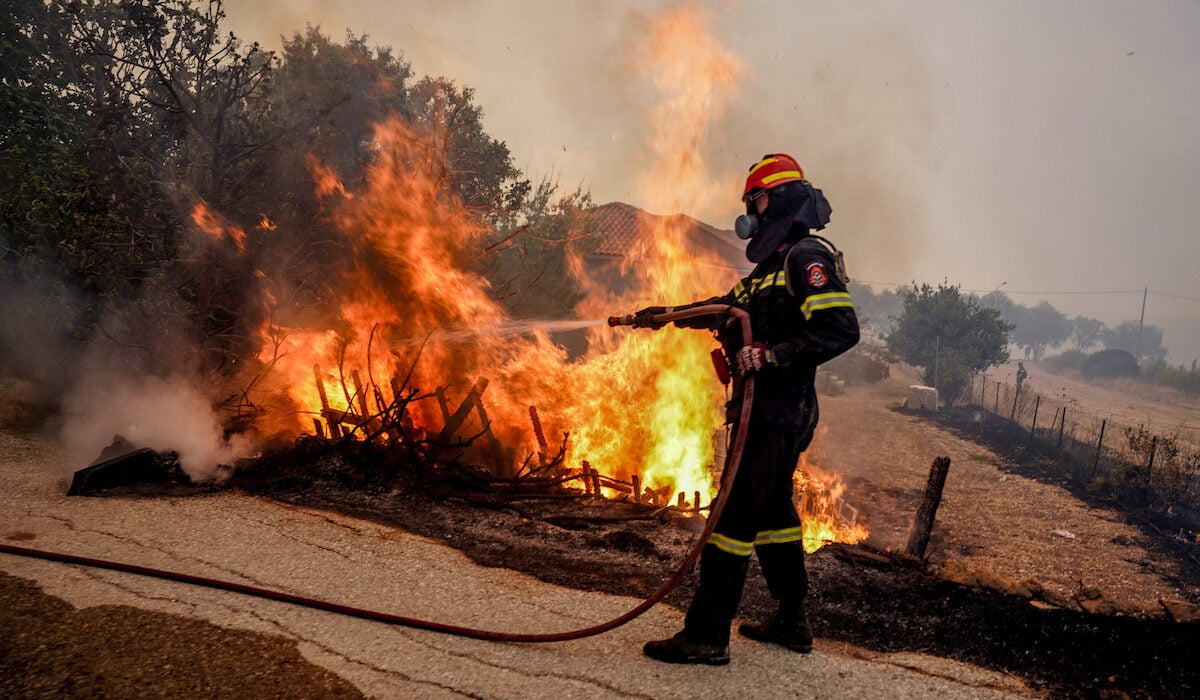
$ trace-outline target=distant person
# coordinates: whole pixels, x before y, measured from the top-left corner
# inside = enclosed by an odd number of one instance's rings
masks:
[[[1028,375],[1028,373],[1022,362],[1018,362],[1018,367],[1016,375],[1016,388],[1018,392],[1021,390],[1022,386]]]

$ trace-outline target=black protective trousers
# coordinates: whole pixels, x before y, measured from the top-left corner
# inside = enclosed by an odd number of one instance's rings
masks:
[[[759,423],[752,426],[743,450],[743,457],[725,507],[710,539],[701,554],[699,583],[685,620],[684,634],[692,641],[720,645],[728,644],[731,625],[741,599],[751,553],[756,553],[770,593],[784,608],[800,606],[809,589],[803,549],[801,522],[793,501],[793,477],[800,455],[812,440],[812,432],[798,433]]]

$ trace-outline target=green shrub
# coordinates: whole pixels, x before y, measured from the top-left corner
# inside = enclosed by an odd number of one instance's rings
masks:
[[[1058,372],[1066,370],[1081,370],[1088,358],[1088,354],[1079,350],[1068,350],[1058,355],[1047,358],[1041,363],[1051,371]]]
[[[1183,366],[1173,367],[1161,360],[1150,364],[1143,368],[1142,375],[1145,380],[1153,384],[1173,388],[1190,393],[1200,393],[1200,371],[1187,370]]]
[[[886,347],[865,342],[861,342],[849,351],[832,360],[821,367],[822,371],[835,375],[847,385],[875,383],[889,377],[892,358]]]
[[[1085,378],[1139,377],[1140,371],[1136,359],[1133,354],[1123,350],[1110,349],[1095,353],[1088,357],[1080,370]]]

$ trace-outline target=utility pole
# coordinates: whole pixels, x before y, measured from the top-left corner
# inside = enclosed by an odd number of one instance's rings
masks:
[[[1136,359],[1139,365],[1141,364],[1142,352],[1142,336],[1144,325],[1144,320],[1148,287],[1144,287],[1143,298],[1139,323],[1139,330],[1138,334]]]
[[[938,374],[939,370],[938,367],[940,356],[940,335],[936,337],[935,347],[934,378],[934,386],[935,392],[938,391],[938,381],[939,379]],[[940,400],[935,400],[935,411],[938,407],[937,404]]]

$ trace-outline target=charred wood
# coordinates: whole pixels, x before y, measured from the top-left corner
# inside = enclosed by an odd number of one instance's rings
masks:
[[[944,456],[935,458],[932,464],[924,495],[915,517],[905,551],[910,555],[917,558],[924,558],[937,511],[942,495],[951,461],[949,457]]]

